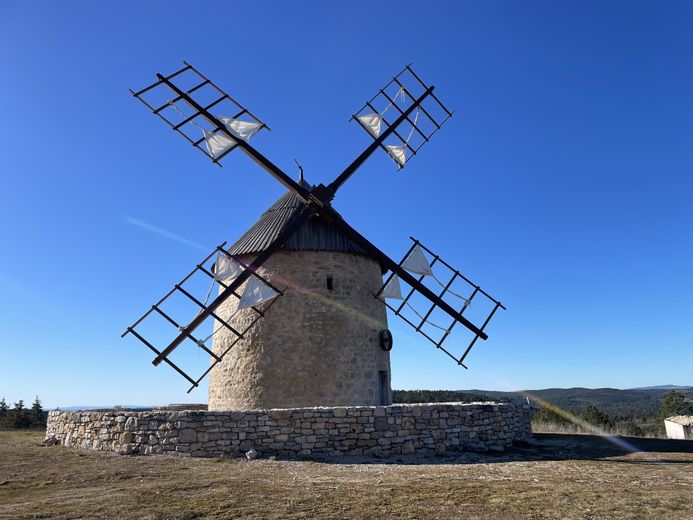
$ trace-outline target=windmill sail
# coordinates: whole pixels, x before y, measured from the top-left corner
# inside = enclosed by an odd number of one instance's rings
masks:
[[[395,273],[385,287],[381,293],[382,298],[398,299],[402,299],[401,289],[398,276]]]
[[[182,315],[176,311],[183,301],[191,302],[201,309],[198,315],[194,317],[193,321],[205,312],[204,320],[210,319],[215,324],[213,332],[205,337],[193,335],[192,328],[185,333],[185,338],[210,355],[213,361],[208,369],[196,380],[165,355],[161,359],[191,383],[191,390],[199,385],[200,381],[216,366],[235,344],[243,338],[266,313],[282,292],[255,272],[251,274],[247,267],[240,265],[223,249],[225,242],[219,246],[203,260],[171,290],[140,317],[134,324],[127,328],[123,335],[131,334],[159,356],[163,353],[155,346],[156,333],[162,323],[166,323],[180,331],[185,329],[187,321],[181,322]],[[242,327],[236,328],[236,324],[231,324],[229,315],[218,315],[214,302],[208,303],[213,286],[217,283],[229,291],[229,295],[239,300],[239,308],[249,308],[253,310],[247,315]],[[225,330],[231,338],[226,348],[221,352],[214,352],[205,343],[221,330]],[[250,275],[246,288],[242,295],[229,287],[244,274]],[[198,281],[204,277],[211,280],[212,284],[206,298],[200,298]],[[261,310],[256,305],[269,301]],[[215,256],[217,261],[210,265]]]
[[[404,167],[406,163],[406,150],[405,146],[395,145],[385,145],[386,150],[390,156],[400,167]]]
[[[358,119],[372,136],[377,138],[379,136],[381,129],[382,117],[378,114],[364,114],[366,115],[359,116]]]
[[[433,274],[431,267],[423,251],[419,245],[416,244],[401,266],[408,271],[421,275],[428,276]]]
[[[262,123],[250,122],[222,116],[216,116],[234,136],[247,141],[262,128]]]
[[[253,275],[248,282],[239,302],[237,310],[248,308],[273,299],[277,297],[280,294],[260,279],[254,276]]]
[[[223,133],[214,133],[207,130],[203,129],[205,144],[211,156],[215,158],[223,154],[227,150],[235,145],[237,143]]]
[[[233,280],[243,271],[243,267],[231,257],[224,253],[220,252],[217,258],[214,269],[214,277],[216,281]]]
[[[369,135],[395,162],[400,170],[407,166],[420,150],[453,114],[439,99],[433,92],[434,87],[423,82],[410,66],[406,66],[400,73],[396,75],[359,109],[352,116]],[[385,120],[386,113],[391,109],[396,113],[390,113],[391,120]],[[379,106],[386,107],[380,111]],[[344,181],[340,179],[340,184]]]
[[[418,241],[412,238],[414,243],[400,264],[390,268],[394,274],[374,295],[391,311],[455,361],[459,365],[467,369],[463,362],[478,338],[487,339],[484,330],[497,310],[506,308],[498,301]],[[464,324],[474,335],[463,354],[454,354],[442,346],[458,322]],[[426,311],[420,308],[420,300],[411,297],[417,294],[423,294],[421,286],[428,290],[424,283],[417,287],[418,281],[408,273],[418,274],[422,277],[428,276],[442,287],[442,291],[430,300],[431,304]],[[475,325],[464,315],[473,300],[480,304],[475,321],[481,316],[483,323],[479,326]],[[447,312],[453,319],[448,326],[439,323],[435,314],[445,306],[455,309],[452,313]],[[441,281],[432,270],[434,265],[440,270],[446,270],[450,275],[446,282]],[[463,296],[453,290],[455,280],[467,288],[469,296]],[[404,283],[411,286],[406,295],[402,297],[399,279],[400,275]],[[460,310],[459,303],[448,302],[450,295],[464,302]],[[427,254],[435,258],[429,265]],[[389,299],[400,299],[398,303],[388,302]]]

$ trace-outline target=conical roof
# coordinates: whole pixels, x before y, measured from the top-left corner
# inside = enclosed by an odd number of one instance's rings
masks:
[[[238,241],[229,248],[228,252],[232,255],[257,254],[267,248],[277,237],[288,224],[293,216],[299,211],[303,203],[295,193],[289,191],[280,197]],[[359,254],[366,254],[360,247],[341,232],[318,216],[314,216],[289,238],[281,249],[295,251],[329,251]],[[309,184],[301,179],[300,184],[307,189],[311,188]]]

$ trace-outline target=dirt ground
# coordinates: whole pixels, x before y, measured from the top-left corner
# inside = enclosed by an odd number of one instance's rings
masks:
[[[180,459],[164,457],[132,457],[103,452],[85,452],[59,447],[43,447],[41,432],[0,432],[0,519],[59,518],[190,519],[203,518],[285,519],[290,518],[437,518],[573,518],[577,519],[658,518],[693,519],[693,442],[620,438],[620,445],[597,436],[537,435],[533,444],[499,455],[463,454],[441,458],[357,459],[330,461],[207,459]]]

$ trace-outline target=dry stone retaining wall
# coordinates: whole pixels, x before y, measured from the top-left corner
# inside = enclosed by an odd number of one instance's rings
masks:
[[[125,454],[167,454],[188,457],[241,456],[253,447],[260,456],[366,455],[383,456],[414,453],[439,454],[456,450],[484,451],[505,449],[515,441],[527,439],[531,435],[529,406],[503,403],[445,404],[423,404],[364,407],[307,408],[217,412],[211,411],[92,412],[69,412],[53,411],[49,413],[47,435],[65,446],[96,450],[115,451]]]

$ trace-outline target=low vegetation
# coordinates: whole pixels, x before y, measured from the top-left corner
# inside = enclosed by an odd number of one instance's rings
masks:
[[[565,410],[549,404],[544,404],[533,412],[532,421],[532,431],[540,433],[600,433],[610,435],[620,435],[640,437],[665,437],[664,418],[676,415],[687,415],[693,413],[693,406],[687,401],[682,393],[675,391],[669,391],[662,399],[657,410],[650,414],[640,413],[613,415],[605,413],[594,405],[589,405],[584,409]]]
[[[153,520],[178,519],[400,518],[405,519],[434,518],[570,519],[693,518],[693,442],[626,438],[618,446],[598,436],[538,435],[532,445],[494,456],[466,453],[440,458],[365,459],[315,462],[291,460],[192,459],[122,456],[109,452],[80,451],[59,446],[43,447],[40,432],[0,431],[0,518],[24,519],[125,518]]]

